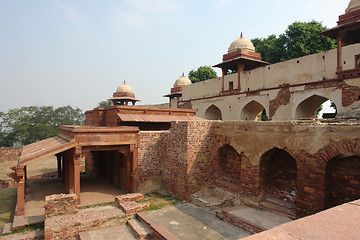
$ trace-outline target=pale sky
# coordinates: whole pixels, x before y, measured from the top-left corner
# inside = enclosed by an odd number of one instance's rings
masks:
[[[221,62],[223,55],[232,41],[239,37],[242,31],[245,38],[266,37],[271,34],[281,34],[293,21],[320,21],[329,28],[335,26],[339,16],[345,12],[349,0],[206,0],[79,0],[75,1],[65,0],[0,0],[0,111],[5,112],[9,109],[34,105],[38,106],[51,105],[55,107],[69,105],[86,110],[92,109],[101,101],[111,97],[116,88],[125,80],[143,104],[165,103],[169,100],[162,95],[169,93],[176,79],[192,70],[204,65],[214,65]]]

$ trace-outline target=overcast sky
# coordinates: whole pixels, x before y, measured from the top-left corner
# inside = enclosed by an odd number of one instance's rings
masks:
[[[51,105],[55,107],[66,105],[76,106],[85,111],[96,107],[97,103],[108,98],[124,80],[131,86],[137,98],[141,99],[143,104],[151,104],[167,102],[163,95],[169,93],[170,89],[177,78],[202,65],[214,65],[221,62],[223,55],[232,41],[239,37],[241,32],[248,39],[283,33],[288,25],[296,21],[321,21],[326,27],[335,27],[339,15],[343,14],[349,2],[348,0],[173,0],[61,0],[0,0],[0,111],[5,112],[9,109],[34,105],[38,106]]]

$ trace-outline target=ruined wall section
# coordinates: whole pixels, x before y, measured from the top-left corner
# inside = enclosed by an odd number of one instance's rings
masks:
[[[137,173],[135,179],[135,190],[144,193],[155,191],[161,187],[161,176],[163,169],[163,163],[166,158],[167,146],[167,141],[169,137],[170,131],[140,131],[138,137],[138,154]]]
[[[187,172],[187,177],[185,198],[189,199],[192,194],[199,190],[203,187],[213,182],[213,177],[215,164],[212,163],[212,158],[216,153],[212,147],[212,136],[210,132],[212,121],[192,121],[188,123],[188,136],[187,149],[188,153]]]

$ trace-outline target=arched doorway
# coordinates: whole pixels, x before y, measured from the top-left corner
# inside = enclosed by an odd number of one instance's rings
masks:
[[[262,121],[266,121],[267,119],[267,115],[265,110],[263,106],[259,103],[255,101],[251,101],[242,109],[241,114],[241,120],[249,120]]]
[[[339,156],[331,159],[327,164],[326,169],[325,196],[325,208],[329,208],[348,202],[355,200],[360,198],[360,156],[343,157]]]
[[[222,114],[220,109],[214,105],[211,105],[205,112],[204,117],[205,119],[210,120],[222,120]]]
[[[334,103],[327,98],[317,95],[312,95],[304,100],[297,106],[295,114],[295,118],[298,119],[320,118],[322,118],[322,115],[326,116],[326,118],[334,118],[336,115],[336,107]],[[328,113],[329,109],[324,109],[326,113],[322,114],[324,113],[319,114],[321,110],[323,107],[323,103],[327,102],[330,101],[329,106],[330,107],[335,109],[335,113],[332,113],[333,111],[329,110],[331,111],[332,115]]]
[[[237,191],[241,188],[240,184],[241,162],[241,158],[239,154],[233,147],[229,145],[225,145],[218,150],[218,159],[217,164],[215,169],[219,185],[228,189],[231,184],[233,189]]]
[[[271,208],[282,208],[282,212],[291,217],[295,218],[296,214],[296,208],[295,206],[297,194],[297,168],[295,159],[286,151],[278,148],[274,148],[263,154],[260,163],[260,183],[262,188],[264,201],[263,206]]]

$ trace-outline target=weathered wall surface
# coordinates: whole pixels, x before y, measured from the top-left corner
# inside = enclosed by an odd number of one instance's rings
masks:
[[[241,90],[236,89],[238,83],[237,74],[224,75],[224,87],[225,93],[222,93],[222,83],[221,78],[217,78],[185,86],[183,89],[183,95],[180,101],[180,105],[186,103],[193,109],[197,111],[196,116],[206,118],[205,113],[207,109],[213,105],[217,107],[222,113],[222,120],[255,120],[255,116],[265,108],[269,120],[281,121],[301,119],[315,118],[316,109],[324,102],[329,99],[335,103],[337,108],[337,113],[341,115],[344,112],[349,110],[349,106],[356,102],[360,101],[360,87],[358,75],[354,75],[344,76],[344,80],[338,78],[336,74],[336,65],[337,59],[336,48],[329,51],[302,57],[240,73],[240,80]],[[342,61],[343,69],[348,70],[355,69],[355,56],[360,54],[360,44],[349,45],[343,48]],[[231,91],[229,88],[231,81],[235,90]],[[308,99],[315,96],[316,99]],[[252,101],[256,103],[251,105]]]
[[[148,193],[157,190],[161,188],[161,178],[163,159],[167,149],[167,140],[170,133],[169,131],[140,131],[138,138],[138,160],[137,173],[135,179],[135,183],[134,188],[138,191],[144,193]]]
[[[138,186],[142,186],[149,179],[154,176],[161,176],[161,186],[181,198],[189,199],[191,195],[206,185],[213,184],[232,190],[236,190],[240,197],[247,198],[253,201],[261,201],[264,179],[265,178],[260,171],[284,154],[289,155],[286,161],[293,161],[296,165],[291,175],[297,176],[293,185],[284,187],[291,188],[296,186],[296,201],[297,216],[303,216],[317,212],[325,208],[326,194],[334,194],[326,189],[327,183],[326,176],[330,174],[331,168],[327,168],[328,162],[339,158],[360,156],[360,122],[346,122],[342,123],[313,121],[280,122],[216,121],[195,121],[191,122],[173,122],[170,131],[162,132],[141,132],[139,140]],[[229,175],[232,180],[231,184],[218,178],[216,174],[216,168],[220,166],[221,156],[220,151],[225,145],[236,150],[238,158],[236,166],[241,168],[232,171]],[[337,180],[343,178],[343,182],[354,184],[350,188],[355,189],[360,186],[357,180],[350,182],[343,173],[347,164],[334,171]],[[279,169],[275,169],[270,176],[275,176],[286,179],[289,174],[278,164]],[[357,191],[353,191],[353,197],[345,187],[343,193],[349,199],[359,197]],[[288,180],[274,180],[280,186]],[[238,172],[241,176],[232,176]],[[274,155],[278,151],[282,154]],[[267,159],[264,164],[265,154]]]

